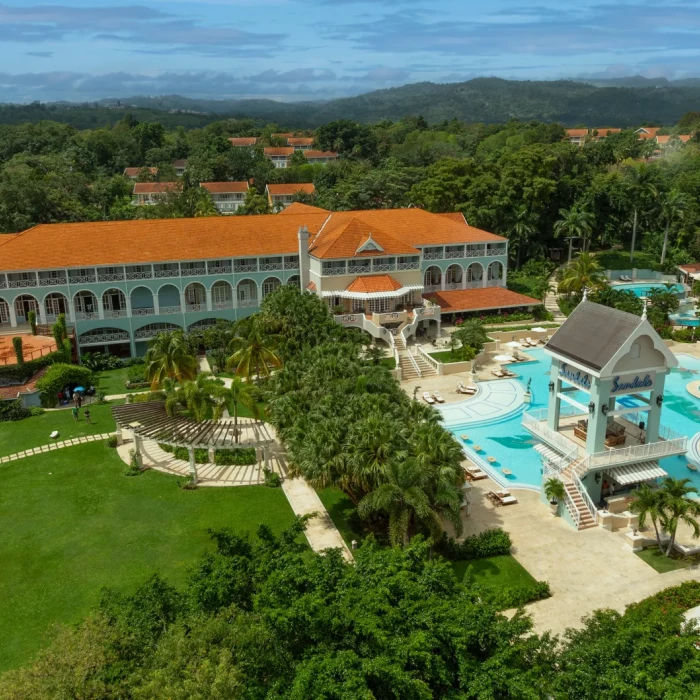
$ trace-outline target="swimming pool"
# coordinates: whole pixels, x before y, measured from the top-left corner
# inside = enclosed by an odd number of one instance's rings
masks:
[[[671,320],[675,325],[691,327],[700,327],[700,316],[699,318],[693,310],[680,313],[669,316]]]
[[[542,349],[528,349],[528,354],[535,359],[531,362],[511,365],[510,369],[518,373],[517,380],[524,388],[530,379],[533,402],[515,407],[509,406],[501,418],[484,419],[484,415],[460,419],[454,403],[441,407],[445,420],[445,426],[463,446],[468,456],[503,486],[539,489],[542,466],[540,456],[533,448],[539,442],[522,425],[522,413],[526,411],[547,407],[550,370],[549,358]],[[700,401],[687,392],[686,383],[700,378],[700,360],[688,355],[677,355],[681,367],[672,370],[666,380],[665,397],[662,412],[662,423],[691,438],[700,434]],[[687,460],[684,456],[665,458],[660,463],[667,473],[678,478],[689,477],[700,490],[700,473],[687,470]],[[622,397],[617,403],[627,407],[637,405],[632,397]],[[589,400],[585,394],[574,397],[584,404]],[[499,471],[505,466],[513,473],[507,477]],[[495,380],[481,385],[495,385],[508,380]],[[496,461],[491,464],[485,459],[492,456]],[[468,435],[468,442],[461,439],[461,435]],[[475,446],[480,446],[482,451],[476,452]]]
[[[650,289],[666,289],[666,285],[659,283],[625,283],[621,284],[615,284],[612,288],[622,291],[629,291],[634,293],[638,297],[646,296]],[[685,292],[684,288],[681,285],[675,284],[668,290],[680,296],[684,296]]]

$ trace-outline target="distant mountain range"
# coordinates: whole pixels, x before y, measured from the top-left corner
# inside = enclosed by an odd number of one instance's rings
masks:
[[[645,123],[672,125],[687,111],[700,111],[700,79],[673,81],[636,76],[610,80],[512,81],[495,78],[480,78],[461,83],[439,84],[427,82],[376,91],[353,97],[325,101],[284,103],[266,99],[220,100],[195,99],[176,95],[153,97],[141,96],[104,100],[88,105],[56,104],[39,106],[40,118],[72,122],[69,114],[88,109],[94,110],[89,126],[116,121],[126,111],[145,110],[149,117],[134,115],[138,118],[152,119],[159,113],[170,113],[166,122],[180,121],[188,127],[227,117],[249,117],[279,124],[291,128],[312,128],[336,119],[346,118],[368,123],[420,114],[432,124],[455,118],[469,122],[502,123],[510,119],[556,121],[568,126],[578,125],[631,127]],[[0,107],[0,123],[16,123],[22,113],[27,112],[26,120],[35,121],[29,113],[34,104],[12,107]],[[105,112],[98,119],[97,112]]]

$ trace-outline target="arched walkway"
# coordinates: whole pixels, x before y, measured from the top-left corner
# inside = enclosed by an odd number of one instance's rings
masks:
[[[203,311],[207,311],[206,292],[205,287],[200,283],[195,282],[188,284],[184,291],[186,311],[190,312]]]
[[[461,266],[457,264],[451,264],[446,271],[446,290],[462,289],[463,275],[463,270]]]
[[[199,330],[207,328],[214,326],[217,322],[217,318],[206,318],[198,321],[189,325],[187,329],[188,331],[192,331]]]
[[[159,314],[164,315],[182,313],[181,304],[180,292],[177,287],[171,284],[165,284],[159,288],[157,295],[159,307]]]
[[[263,282],[262,289],[262,299],[264,299],[270,294],[280,287],[282,283],[278,278],[274,277],[269,277]]]
[[[134,331],[134,336],[135,340],[146,340],[151,339],[160,333],[177,330],[182,330],[182,327],[176,324],[170,323],[162,322],[160,323],[154,323],[148,324],[139,328]]]
[[[0,297],[0,324],[9,324],[11,323],[9,311],[9,306],[6,300]]]
[[[102,296],[102,300],[105,318],[118,318],[127,316],[127,304],[124,292],[117,288],[113,288],[105,291]]]
[[[244,279],[237,283],[237,303],[238,307],[253,307],[258,306],[258,291],[256,282],[251,279]]]
[[[499,285],[503,278],[503,274],[504,270],[503,265],[500,261],[494,261],[489,264],[487,272],[487,280],[490,286],[495,286]]]
[[[44,302],[46,318],[47,323],[55,322],[58,316],[62,313],[69,317],[69,303],[67,297],[63,294],[59,292],[52,292],[45,297]]]
[[[290,286],[295,286],[299,288],[300,288],[300,276],[298,275],[292,275],[292,276],[288,278],[286,284]]]
[[[73,298],[73,303],[76,320],[90,320],[99,318],[98,299],[91,291],[84,290],[76,293]]]
[[[475,262],[469,265],[466,272],[466,282],[467,288],[472,288],[481,287],[483,284],[483,278],[484,270],[482,264]]]
[[[439,267],[435,266],[429,266],[424,273],[424,291],[437,291],[441,290],[442,280],[442,273]]]
[[[221,280],[223,281],[218,281],[211,287],[212,303],[212,309],[216,310],[233,309],[233,291],[231,286],[228,282]]]
[[[130,340],[129,332],[125,330],[111,327],[100,327],[81,334],[78,339],[81,346],[88,345],[102,345],[118,343],[128,343]]]
[[[22,323],[27,322],[27,318],[30,311],[34,311],[38,321],[39,319],[39,306],[38,302],[34,296],[26,294],[24,294],[17,297],[14,302],[15,313],[17,318],[17,323]]]
[[[153,294],[149,288],[142,286],[134,288],[131,292],[130,297],[132,316],[144,316],[155,314],[154,299]]]

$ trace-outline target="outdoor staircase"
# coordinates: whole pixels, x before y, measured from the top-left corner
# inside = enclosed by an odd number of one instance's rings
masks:
[[[581,458],[568,464],[560,473],[560,477],[577,511],[579,519],[578,531],[597,526],[596,523],[588,507],[573,482],[573,471],[581,462],[585,458]],[[569,507],[568,501],[566,506]]]
[[[402,381],[409,381],[420,378],[414,367],[412,362],[406,354],[399,354],[399,365],[400,363]]]
[[[415,361],[418,366],[423,377],[430,376],[437,376],[437,372],[434,366],[424,359],[419,353],[413,356]]]
[[[553,314],[554,320],[556,322],[563,322],[566,318],[559,308],[557,301],[558,295],[556,291],[547,291],[544,302],[545,309]],[[556,290],[557,286],[556,274],[553,274],[549,279],[549,284],[552,289]]]
[[[405,342],[403,338],[400,334],[395,335],[394,338],[394,344],[395,348],[399,351],[407,349],[406,348]]]

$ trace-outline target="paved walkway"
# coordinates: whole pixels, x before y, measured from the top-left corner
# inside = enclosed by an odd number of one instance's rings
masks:
[[[545,308],[553,314],[555,322],[563,323],[566,319],[566,316],[560,310],[557,302],[558,294],[556,291],[558,284],[556,277],[556,270],[555,273],[549,278],[548,283],[553,291],[548,290],[544,302]]]
[[[104,440],[110,438],[110,433],[103,433],[90,435],[54,442],[19,452],[0,458],[0,463],[4,463],[56,450],[75,445]]]
[[[340,548],[346,561],[353,561],[352,555],[316,492],[303,478],[285,479],[282,487],[295,514],[299,516],[317,512],[318,516],[309,521],[305,534],[310,545],[314,551],[319,552],[332,548]]]
[[[478,382],[477,387],[478,393],[473,397],[466,400],[436,407],[442,413],[445,426],[449,429],[451,426],[478,423],[505,417],[519,410],[524,405],[524,389],[520,382],[514,379],[501,379],[501,380]]]

